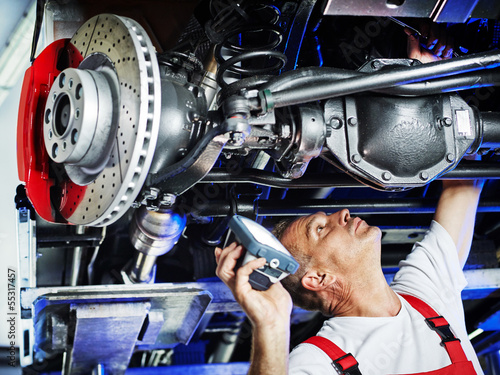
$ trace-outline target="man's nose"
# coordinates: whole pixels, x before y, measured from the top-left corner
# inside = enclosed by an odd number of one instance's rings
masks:
[[[336,225],[345,226],[348,222],[351,217],[350,218],[350,213],[348,209],[343,209],[341,210],[336,212],[330,215],[328,215],[328,222]]]

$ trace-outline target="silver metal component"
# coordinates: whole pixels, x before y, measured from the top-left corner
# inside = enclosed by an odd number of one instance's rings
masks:
[[[453,123],[451,118],[447,117],[446,117],[442,119],[441,120],[441,125],[446,126],[447,126],[447,127],[452,125],[452,123]]]
[[[238,343],[238,338],[240,333],[242,329],[242,322],[240,321],[233,327],[227,331],[222,334],[222,339],[218,342],[216,347],[210,357],[208,361],[210,363],[229,363],[236,347]]]
[[[138,23],[130,19],[109,14],[94,17],[85,23],[74,35],[71,42],[80,52],[84,59],[77,70],[79,74],[72,78],[81,77],[80,70],[88,71],[92,77],[113,69],[118,79],[120,100],[115,113],[118,123],[112,144],[107,151],[111,151],[104,169],[84,188],[75,193],[70,186],[63,187],[62,199],[66,206],[61,209],[61,213],[70,223],[91,226],[102,226],[111,224],[117,220],[128,210],[142,187],[150,167],[156,145],[160,121],[161,101],[161,86],[159,69],[154,48],[147,34]],[[70,177],[79,180],[82,176],[74,177],[76,173],[71,166],[65,165]],[[74,148],[82,142],[82,132],[79,132]],[[96,172],[79,167],[88,177]],[[92,115],[80,111],[80,120]],[[67,147],[71,147],[71,139],[68,138]],[[58,147],[59,156],[63,147]],[[98,95],[102,87],[97,86]],[[92,143],[100,141],[93,138]],[[92,87],[89,83],[85,88]]]
[[[144,206],[135,211],[135,215],[130,228],[130,235],[132,243],[136,249],[148,255],[159,256],[164,254],[170,250],[178,240],[184,229],[186,222],[185,216],[174,212],[168,209],[161,209],[158,211],[148,211]]]
[[[174,205],[176,201],[176,196],[173,194],[165,193],[167,194],[163,194],[160,200],[160,205],[170,207]]]
[[[70,285],[74,286],[78,285],[79,274],[80,272],[81,263],[84,247],[78,246],[74,248],[71,268]],[[77,235],[85,233],[85,226],[77,226],[75,232]]]
[[[358,121],[356,117],[349,117],[347,121],[350,126],[356,126],[358,123]]]
[[[183,159],[187,152],[192,148],[200,134],[200,130],[201,122],[206,118],[207,110],[207,103],[203,94],[203,90],[187,81],[187,77],[181,74],[177,74],[163,66],[161,66],[161,111],[159,132],[154,157],[149,170],[150,174],[160,173],[176,162]]]
[[[257,155],[252,164],[252,168],[257,169],[264,170],[264,169],[269,162],[270,158],[271,159],[270,155],[262,151],[258,151]]]
[[[19,289],[32,288],[36,288],[36,261],[37,257],[36,236],[36,221],[30,219],[30,210],[26,208],[19,208],[17,211],[17,224],[16,228],[17,232],[18,264],[19,274]],[[20,352],[20,365],[23,367],[33,364],[33,354],[34,332],[33,319],[20,319],[20,329],[24,334],[20,335],[20,346],[25,349]]]
[[[301,177],[305,172],[310,161],[320,155],[325,141],[326,133],[326,126],[323,117],[322,111],[316,107],[305,107],[299,107],[299,120],[296,124],[297,129],[295,135],[294,143],[296,147],[284,158],[280,161],[281,167],[279,164],[280,172],[284,177],[296,179]]]
[[[208,55],[204,64],[205,71],[201,80],[200,86],[204,91],[207,103],[209,110],[216,106],[215,98],[217,93],[219,89],[216,79],[218,65],[215,59],[214,54],[213,48]]]
[[[361,97],[346,97],[342,99],[330,99],[325,104],[325,118],[342,117],[346,123],[351,118],[357,118],[359,126],[346,126],[340,130],[332,130],[331,136],[325,139],[327,147],[335,158],[330,160],[334,164],[340,163],[349,172],[373,184],[389,189],[420,186],[451,170],[458,162],[460,158],[471,146],[474,140],[475,132],[474,124],[475,118],[472,109],[457,95],[444,95],[435,97],[439,102],[439,106],[433,106],[433,112],[424,111],[429,105],[430,101],[427,97],[413,98],[383,98],[379,104],[376,96],[367,101]],[[404,101],[404,109],[397,112],[379,111],[390,101],[395,109]],[[466,118],[463,128],[471,131],[462,133],[457,121],[458,116]],[[454,160],[450,162],[448,154],[454,155]],[[376,118],[380,119],[376,126],[372,120]],[[359,154],[361,158],[352,159],[354,154]],[[424,170],[427,175],[425,179],[420,175]],[[380,118],[387,118],[383,122]]]
[[[111,304],[99,303],[70,304],[70,315],[74,315],[75,325],[72,349],[66,357],[67,360],[63,364],[63,370],[65,374],[84,374],[94,367],[95,362],[106,364],[106,370],[113,374],[124,373],[130,360],[144,321],[151,306],[148,302],[119,302]],[[99,336],[100,345],[93,344],[95,337],[91,336],[92,331]],[[116,332],[121,332],[118,340],[116,336]],[[101,369],[104,370],[104,364]]]
[[[106,66],[99,71],[68,68],[59,75],[51,88],[45,108],[44,117],[44,128],[45,146],[50,157],[57,163],[64,163],[67,172],[71,180],[78,185],[86,185],[93,181],[102,171],[108,162],[111,152],[111,145],[116,134],[117,122],[117,112],[114,107],[119,103],[119,83],[115,72]]]
[[[96,246],[93,251],[93,254],[87,267],[87,275],[89,282],[90,286],[94,284],[94,277],[95,263],[99,254],[100,248],[100,246],[104,240],[106,236],[106,227],[102,227],[101,231],[102,237],[101,235],[102,240],[99,244],[99,246]]]
[[[63,373],[75,375],[89,373],[96,367],[96,363],[101,363],[107,371],[114,374],[124,372],[134,350],[145,350],[170,348],[179,343],[187,344],[190,340],[213,298],[210,293],[196,288],[168,284],[163,285],[116,285],[73,287],[37,288],[24,290],[21,294],[21,306],[27,316],[31,314],[29,321],[36,321],[34,347],[38,356],[42,360],[56,353],[65,352],[65,360]],[[97,336],[100,344],[95,345]]]
[[[17,211],[17,243],[19,258],[19,274],[20,272],[19,285],[20,288],[31,288],[36,287],[36,261],[37,257],[36,236],[36,221],[30,219],[30,210],[26,208],[19,208]]]
[[[340,118],[332,116],[327,123],[330,127],[336,130],[340,129],[342,126],[342,121]]]
[[[154,269],[156,264],[157,256],[153,255],[148,255],[143,252],[137,251],[135,255],[133,263],[131,268],[128,274],[130,281],[134,283],[147,283],[154,282]]]
[[[160,190],[156,188],[148,188],[142,195],[142,199],[141,203],[144,205],[148,205],[148,201],[152,201],[157,199],[159,194]]]
[[[324,10],[324,15],[354,15],[359,16],[363,15],[368,16],[383,16],[406,17],[413,17],[430,18],[436,5],[440,1],[434,0],[415,0],[397,1],[393,0],[377,2],[365,0],[354,3],[348,0],[329,0]]]
[[[243,133],[237,132],[235,132],[230,134],[230,138],[229,143],[233,146],[241,146],[244,142],[245,138]]]
[[[107,372],[103,364],[99,363],[92,371],[92,375],[106,375],[107,373]]]
[[[131,266],[127,271],[128,276],[132,282],[140,283],[153,281],[153,273],[157,256],[163,255],[171,250],[181,235],[186,224],[186,217],[171,210],[166,208],[159,208],[155,211],[148,210],[146,206],[142,206],[135,211],[134,218],[130,227],[130,237],[133,245],[138,251]]]
[[[425,181],[429,179],[429,175],[426,171],[422,171],[419,175],[422,180]]]

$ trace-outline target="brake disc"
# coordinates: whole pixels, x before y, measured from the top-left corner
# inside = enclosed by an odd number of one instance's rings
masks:
[[[59,185],[51,201],[60,203],[57,210],[67,222],[80,225],[97,226],[109,225],[120,218],[129,208],[140,191],[148,173],[155,149],[159,129],[161,106],[161,86],[159,69],[155,49],[143,28],[131,19],[109,14],[94,16],[78,29],[70,41],[84,58],[77,69],[68,69],[62,72],[53,84],[45,106],[43,134],[47,151],[52,160],[65,168],[58,177]]]

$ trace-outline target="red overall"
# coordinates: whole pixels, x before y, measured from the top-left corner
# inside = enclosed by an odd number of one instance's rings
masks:
[[[436,313],[433,309],[420,299],[409,295],[401,295],[410,305],[426,318],[426,322],[442,339],[441,345],[445,347],[452,363],[444,368],[419,374],[426,375],[476,375],[473,365],[467,358],[463,350],[459,339],[454,336],[450,329],[447,320]],[[332,360],[335,367],[345,375],[362,375],[358,368],[358,363],[351,353],[347,354],[331,341],[321,336],[314,336],[305,341],[318,347],[324,351]]]

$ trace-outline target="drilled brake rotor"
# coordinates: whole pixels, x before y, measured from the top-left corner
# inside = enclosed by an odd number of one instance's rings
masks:
[[[161,87],[159,70],[154,48],[149,38],[141,26],[133,20],[109,14],[95,16],[80,27],[71,40],[74,47],[80,52],[84,59],[76,71],[66,71],[66,77],[55,81],[48,99],[46,108],[54,108],[54,115],[59,116],[59,122],[52,126],[49,119],[50,110],[46,110],[44,133],[48,151],[54,161],[64,164],[65,172],[59,187],[60,203],[59,212],[69,223],[92,226],[108,225],[119,219],[129,208],[140,191],[145,180],[153,157],[158,133],[161,104]],[[92,146],[100,143],[101,149],[99,160],[93,162],[92,168],[77,165],[82,155],[82,146],[87,152],[87,158],[92,157]],[[108,127],[99,125],[90,133],[87,123],[93,121],[93,111],[100,116],[112,118]],[[99,87],[99,78],[104,84],[108,82],[111,89],[106,91]],[[109,137],[109,143],[103,143],[104,137]],[[66,157],[64,153],[72,152],[71,157]],[[114,89],[113,102],[109,97]],[[71,122],[64,116],[72,116]],[[86,75],[81,70],[92,73]]]

